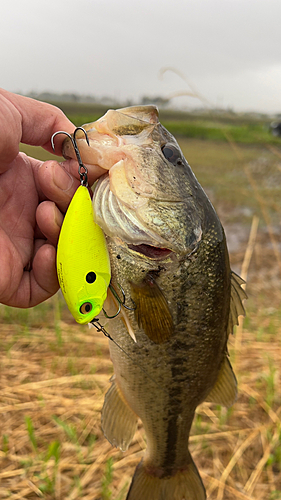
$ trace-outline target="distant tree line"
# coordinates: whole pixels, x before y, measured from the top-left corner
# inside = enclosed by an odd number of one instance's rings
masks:
[[[58,93],[46,91],[42,92],[31,91],[28,96],[38,100],[50,102],[60,102],[89,103],[94,103],[114,105],[121,103],[117,102],[114,98],[108,96],[98,97],[93,95],[72,93]],[[170,103],[169,99],[164,98],[160,96],[150,96],[144,95],[137,103],[130,99],[124,101],[122,104],[128,106],[136,104],[148,105],[149,104],[154,104],[160,107],[165,107]]]

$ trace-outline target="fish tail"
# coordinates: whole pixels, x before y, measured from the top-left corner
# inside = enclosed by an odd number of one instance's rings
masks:
[[[155,476],[148,473],[142,460],[137,466],[126,500],[203,500],[207,499],[205,489],[198,471],[191,457],[191,461],[184,469],[177,472],[172,476],[161,478]]]

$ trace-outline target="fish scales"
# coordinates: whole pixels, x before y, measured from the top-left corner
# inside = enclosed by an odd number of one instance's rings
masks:
[[[131,297],[136,306],[135,310],[124,311],[115,320],[109,320],[105,326],[114,341],[109,340],[110,353],[114,368],[112,386],[106,395],[102,413],[102,428],[109,441],[123,450],[127,449],[134,435],[139,417],[143,424],[147,441],[147,448],[143,459],[137,468],[127,496],[127,500],[204,500],[205,490],[188,448],[188,439],[196,407],[206,399],[229,407],[236,399],[236,380],[227,356],[227,338],[237,319],[245,294],[241,287],[242,280],[231,273],[224,232],[216,213],[181,152],[176,140],[159,122],[156,108],[151,105],[108,111],[106,115],[96,122],[85,126],[90,142],[89,149],[83,136],[76,136],[82,159],[85,163],[96,164],[109,171],[95,185],[93,201],[95,220],[105,233],[111,262],[112,283],[115,289],[121,284],[127,299]],[[117,305],[109,292],[105,307],[112,312]],[[63,149],[65,157],[74,157],[68,138]]]

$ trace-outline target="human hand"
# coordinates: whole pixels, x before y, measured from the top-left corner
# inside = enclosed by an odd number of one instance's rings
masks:
[[[0,260],[0,303],[17,307],[32,307],[47,299],[59,289],[56,271],[56,246],[64,213],[75,191],[80,183],[78,179],[78,163],[73,160],[64,162],[63,167],[56,161],[42,162],[19,152],[19,142],[40,146],[51,152],[50,138],[55,131],[62,130],[71,133],[75,127],[57,107],[14,94],[0,89]],[[89,170],[89,181],[93,182],[102,172],[100,168]],[[59,134],[56,139],[56,151],[60,152],[64,136]]]

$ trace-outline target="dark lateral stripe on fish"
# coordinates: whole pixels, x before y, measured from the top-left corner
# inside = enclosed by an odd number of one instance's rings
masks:
[[[177,446],[176,446],[178,438],[178,424],[177,426],[178,418],[178,414],[170,408],[168,414],[167,438],[166,444],[166,448],[163,462],[162,467],[165,472],[164,477],[172,475],[173,470],[175,465],[176,459]]]
[[[182,397],[181,384],[179,387],[178,383],[176,387],[171,387],[169,392],[168,415],[167,437],[165,454],[162,466],[167,476],[171,475],[174,469],[175,464],[177,459],[177,452],[178,430],[179,432],[178,423],[178,418],[182,411]],[[172,366],[172,374],[173,380],[177,381],[183,378],[182,364],[180,359],[174,359],[174,363]]]
[[[173,471],[176,460],[176,449],[177,449],[176,445],[178,437],[177,416],[178,415],[174,415],[173,418],[170,418],[169,419],[167,430],[167,440],[166,445],[167,443],[166,451],[162,467],[165,472],[163,477],[167,476],[171,476]],[[169,413],[169,418],[170,416],[170,411]]]

